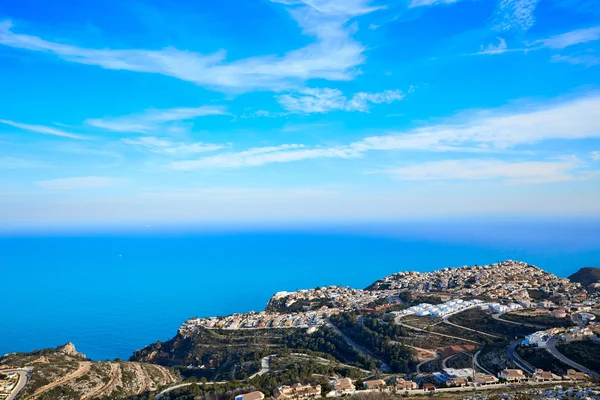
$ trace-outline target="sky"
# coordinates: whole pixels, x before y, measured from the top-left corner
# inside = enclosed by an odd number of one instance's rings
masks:
[[[5,226],[131,223],[265,221],[361,221],[424,218],[500,216],[600,217],[600,2],[593,0],[177,0],[104,0],[98,3],[85,0],[5,0],[0,5],[0,223]]]

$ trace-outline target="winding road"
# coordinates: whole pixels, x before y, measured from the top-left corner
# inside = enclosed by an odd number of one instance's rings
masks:
[[[558,341],[558,337],[552,337],[547,343],[547,349],[554,357],[575,369],[579,371],[587,374],[596,379],[600,379],[600,374],[597,373],[571,360],[565,356],[556,349],[556,344]]]
[[[521,340],[516,340],[511,342],[507,349],[508,354],[512,361],[521,369],[531,374],[535,373],[535,368],[530,364],[521,358],[516,354],[516,348],[519,344]]]
[[[12,373],[16,373],[20,376],[16,386],[12,391],[10,395],[5,400],[15,400],[19,394],[25,387],[29,380],[30,374],[33,368],[31,367],[26,367],[28,368],[9,370],[1,370],[0,372],[4,374]]]

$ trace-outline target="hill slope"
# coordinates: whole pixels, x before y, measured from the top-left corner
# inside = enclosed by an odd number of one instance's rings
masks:
[[[177,382],[179,379],[173,371],[161,366],[141,363],[114,361],[93,362],[77,351],[72,343],[68,343],[55,349],[48,349],[26,353],[12,353],[0,358],[0,370],[9,370],[15,368],[32,367],[30,378],[20,398],[40,400],[49,399],[72,400],[109,399],[122,399],[153,391],[163,386]]]
[[[600,268],[590,267],[584,267],[567,278],[573,282],[579,283],[583,286],[586,287],[594,283],[600,282]]]

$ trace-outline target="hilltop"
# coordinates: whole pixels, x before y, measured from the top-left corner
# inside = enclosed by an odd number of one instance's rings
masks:
[[[600,268],[590,267],[584,267],[575,273],[569,276],[568,279],[573,282],[579,283],[586,288],[592,284],[600,282]]]
[[[19,398],[42,400],[46,399],[77,400],[82,399],[86,400],[107,398],[114,399],[123,399],[149,392],[180,381],[177,373],[161,366],[144,363],[123,362],[119,360],[94,362],[78,352],[71,342],[53,349],[38,350],[28,353],[11,353],[0,358],[0,370],[18,370],[29,371],[29,378]]]

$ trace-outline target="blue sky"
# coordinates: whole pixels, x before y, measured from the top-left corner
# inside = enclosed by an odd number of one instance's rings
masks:
[[[600,3],[594,0],[270,0],[168,1],[4,0],[0,10],[0,224],[71,224],[230,221],[382,220],[427,217],[530,215],[534,216],[600,216]]]

